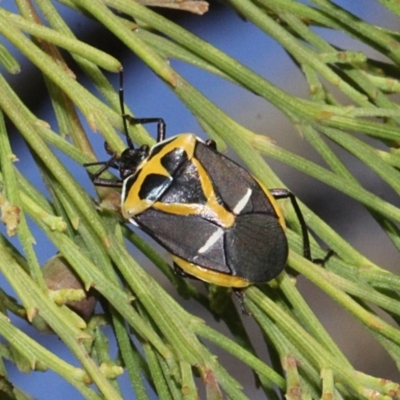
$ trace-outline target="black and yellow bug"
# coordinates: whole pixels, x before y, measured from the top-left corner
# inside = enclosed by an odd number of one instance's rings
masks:
[[[243,288],[255,283],[263,283],[272,280],[285,268],[288,255],[288,245],[285,233],[285,220],[275,199],[289,198],[299,220],[303,236],[304,256],[310,259],[310,251],[307,227],[294,195],[285,189],[267,189],[253,176],[242,167],[217,151],[214,141],[204,141],[192,134],[182,134],[165,140],[165,124],[162,118],[150,118],[138,119],[124,114],[122,80],[121,75],[120,100],[128,148],[119,155],[113,154],[109,161],[89,164],[102,166],[92,177],[93,183],[98,186],[121,187],[121,212],[124,217],[145,232],[170,252],[175,266],[186,274],[204,281],[221,286]],[[132,124],[158,123],[157,144],[150,148],[145,145],[135,148],[127,132],[127,121]],[[99,177],[109,167],[116,168],[120,175],[120,180],[107,180]]]

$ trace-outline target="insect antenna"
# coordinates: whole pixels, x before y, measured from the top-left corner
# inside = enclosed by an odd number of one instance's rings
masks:
[[[134,146],[129,134],[127,126],[127,116],[125,112],[124,99],[124,85],[123,74],[123,70],[122,68],[119,74],[120,79],[119,88],[119,97],[121,113],[122,118],[123,122],[124,133],[126,137],[127,144],[130,149],[134,149]]]
[[[166,126],[165,121],[161,118],[135,118],[130,115],[125,113],[124,98],[124,88],[123,75],[123,71],[121,68],[120,75],[120,79],[119,96],[121,112],[122,117],[123,121],[124,133],[126,137],[128,147],[131,149],[135,149],[133,143],[129,135],[127,125],[127,121],[130,124],[140,124],[157,123],[157,142],[161,142],[165,139],[166,131]]]

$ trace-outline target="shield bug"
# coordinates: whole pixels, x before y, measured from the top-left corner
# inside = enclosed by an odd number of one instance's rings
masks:
[[[279,199],[289,198],[299,221],[303,237],[304,256],[311,260],[307,227],[294,195],[286,189],[268,189],[245,169],[218,151],[214,141],[204,141],[193,134],[183,134],[165,139],[166,124],[162,118],[135,118],[124,113],[123,86],[123,77],[121,72],[120,95],[120,104],[127,144],[127,148],[119,155],[113,153],[105,146],[111,157],[108,161],[88,164],[102,166],[91,177],[94,185],[121,188],[121,211],[124,218],[144,231],[171,253],[175,266],[185,274],[216,285],[235,288],[243,288],[255,283],[265,283],[276,277],[285,267],[288,255],[288,246],[283,215],[277,203]],[[134,124],[157,123],[157,143],[151,148],[145,145],[135,148],[128,134],[127,123]],[[120,180],[101,179],[101,174],[108,168],[118,169]]]

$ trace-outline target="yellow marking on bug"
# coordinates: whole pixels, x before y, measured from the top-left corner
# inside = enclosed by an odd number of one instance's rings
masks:
[[[192,161],[196,167],[198,171],[203,192],[207,200],[205,207],[203,212],[206,219],[212,220],[218,223],[221,227],[228,228],[234,225],[235,220],[235,216],[224,208],[218,201],[211,181],[206,171],[201,164],[197,159],[193,158]]]
[[[145,199],[143,200],[137,200],[129,201],[132,199],[126,199],[122,204],[121,208],[121,212],[124,218],[128,220],[146,210],[152,207],[154,203],[151,201]]]
[[[260,186],[264,193],[267,197],[272,206],[276,213],[280,224],[284,230],[286,229],[286,225],[284,216],[281,208],[277,201],[268,189],[254,176],[253,177]]]
[[[185,150],[188,156],[188,159],[192,159],[195,149],[197,141],[197,137],[194,134],[188,133],[184,134],[181,134],[172,139],[170,144],[168,144],[169,147],[176,148],[181,148]]]
[[[182,134],[172,139],[167,143],[159,143],[163,147],[160,152],[153,156],[150,161],[146,158],[138,169],[136,181],[122,200],[121,210],[124,218],[129,219],[138,214],[153,206],[154,202],[147,199],[141,199],[139,196],[139,192],[147,177],[151,174],[155,174],[170,177],[169,173],[160,162],[165,155],[178,148],[187,153],[189,159],[193,158],[196,142],[196,136],[192,134]]]
[[[213,186],[206,172],[200,162],[194,158],[192,158],[192,162],[195,166],[198,172],[203,193],[207,200],[206,204],[202,204],[194,203],[190,204],[182,203],[169,203],[155,202],[152,206],[156,209],[167,213],[185,216],[193,215],[197,215],[207,220],[214,222],[224,228],[229,228],[235,223],[235,216],[224,208],[217,200]]]
[[[167,203],[157,202],[152,205],[156,209],[167,213],[185,216],[194,215],[201,215],[204,208],[204,205],[199,204],[195,203],[194,204],[176,203]]]
[[[223,273],[199,266],[182,259],[182,258],[176,256],[172,256],[173,261],[184,271],[190,275],[206,282],[220,286],[238,288],[244,288],[250,286],[252,282],[240,277]]]

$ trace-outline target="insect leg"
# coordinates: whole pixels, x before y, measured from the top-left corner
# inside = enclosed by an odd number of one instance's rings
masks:
[[[140,124],[157,123],[157,142],[162,142],[165,138],[166,130],[166,126],[165,121],[161,118],[135,118],[128,114],[123,114],[122,116],[124,120],[124,121],[128,121],[129,124],[135,125]]]
[[[93,177],[91,175],[91,179],[94,185],[97,186],[106,187],[117,188],[121,188],[123,185],[123,181],[121,180],[101,179],[103,178]]]
[[[282,199],[289,198],[292,204],[294,210],[299,221],[302,233],[303,239],[303,256],[308,259],[312,261],[311,256],[310,244],[307,226],[304,219],[303,215],[298,204],[295,196],[291,192],[286,189],[269,189],[270,193],[272,194],[275,199]]]
[[[123,119],[124,133],[126,137],[127,143],[129,148],[132,149],[134,148],[132,141],[128,133],[127,122],[133,125],[138,124],[157,123],[157,142],[163,141],[165,139],[166,131],[166,126],[165,121],[161,118],[135,118],[130,115],[125,113],[124,98],[123,69],[120,72],[120,78],[119,97],[122,119]]]
[[[90,166],[102,165],[95,173],[88,172],[91,180],[94,184],[98,186],[113,187],[122,187],[122,181],[118,180],[114,180],[104,179],[100,178],[101,174],[109,168],[116,168],[115,161],[118,158],[116,154],[107,161],[103,162],[98,162],[86,163],[82,165],[86,168]]]

